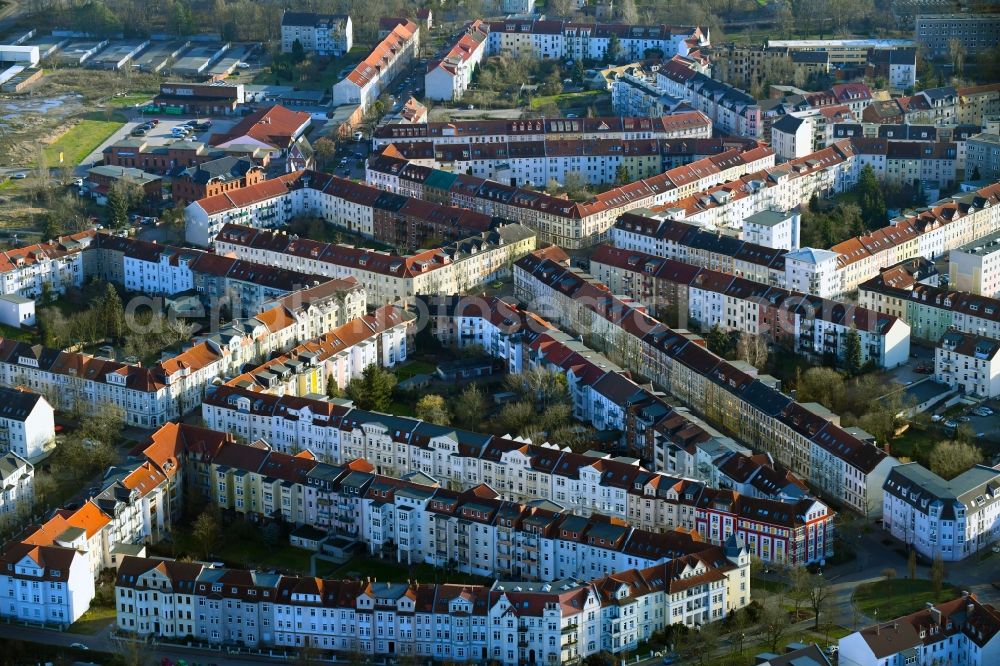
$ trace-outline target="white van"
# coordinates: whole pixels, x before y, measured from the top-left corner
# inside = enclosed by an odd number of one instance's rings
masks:
[[[356,131],[353,136],[355,142],[359,142],[363,140],[364,138],[364,133],[361,131]]]

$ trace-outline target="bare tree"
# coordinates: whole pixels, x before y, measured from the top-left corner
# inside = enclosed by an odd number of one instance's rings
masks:
[[[814,629],[818,630],[820,621],[820,615],[826,608],[827,602],[832,592],[828,582],[823,576],[812,576],[811,585],[809,591],[808,602],[814,614]]]
[[[737,345],[737,353],[739,358],[758,369],[762,369],[767,362],[769,351],[767,342],[761,334],[752,334],[744,332],[740,336]]]

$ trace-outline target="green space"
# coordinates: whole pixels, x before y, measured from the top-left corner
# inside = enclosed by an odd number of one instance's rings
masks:
[[[861,585],[856,589],[853,599],[858,611],[869,617],[875,617],[876,613],[881,618],[896,618],[920,610],[929,602],[936,603],[957,597],[960,590],[946,583],[939,594],[934,593],[932,581],[923,579],[892,579],[890,580],[881,580]]]
[[[116,610],[113,604],[108,606],[92,604],[82,617],[67,628],[68,633],[90,635],[95,634],[102,630],[109,624],[115,621],[116,615]]]
[[[354,44],[352,48],[346,55],[336,58],[308,56],[297,63],[292,54],[275,54],[269,67],[263,69],[253,77],[252,83],[260,85],[292,85],[305,90],[330,90],[334,84],[342,80],[341,71],[347,67],[352,67],[362,60],[371,50],[371,44]]]
[[[411,580],[428,583],[439,582],[491,585],[494,581],[487,577],[478,576],[451,571],[424,563],[410,566],[405,564],[372,558],[368,556],[359,556],[338,567],[331,569],[326,576],[332,578],[355,578],[372,577],[379,581],[400,582]]]
[[[312,551],[294,547],[288,544],[270,544],[260,537],[260,530],[248,523],[244,525],[235,523],[227,528],[227,536],[216,545],[208,559],[223,561],[228,567],[254,569],[274,569],[301,574],[309,574]],[[198,552],[198,547],[189,530],[182,528],[174,531],[172,535],[173,542],[157,544],[150,549],[158,554],[173,557],[178,557]]]
[[[436,365],[427,361],[413,360],[393,370],[399,380],[405,380],[410,378],[419,374],[433,374],[436,369]]]
[[[540,110],[550,105],[554,105],[562,111],[569,109],[576,109],[585,110],[592,105],[598,109],[599,113],[603,113],[605,109],[610,108],[610,97],[606,91],[598,90],[589,91],[562,93],[555,95],[549,95],[533,97],[530,102],[530,109],[535,110]]]
[[[416,417],[416,412],[413,405],[394,400],[390,404],[389,413],[400,416]]]
[[[138,92],[134,93],[129,93],[125,95],[111,98],[107,103],[114,108],[130,108],[142,103],[149,102],[158,93],[154,92]]]
[[[119,113],[113,114],[109,120],[100,113],[90,113],[51,144],[43,148],[46,161],[49,166],[58,166],[60,151],[64,156],[64,165],[76,165],[81,163],[86,157],[124,125],[126,121],[125,117]]]

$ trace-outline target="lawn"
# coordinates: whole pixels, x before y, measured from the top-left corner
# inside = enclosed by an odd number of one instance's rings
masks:
[[[606,91],[596,90],[535,97],[531,99],[530,108],[535,111],[552,103],[561,110],[574,109],[585,109],[590,106],[603,107],[610,105],[610,96]]]
[[[344,68],[355,65],[366,57],[371,51],[371,45],[361,44],[354,44],[352,48],[345,56],[329,59],[320,57],[309,59],[297,64],[293,63],[290,55],[280,54],[274,58],[273,67],[261,69],[253,78],[253,84],[282,85],[293,85],[302,90],[330,90],[334,84],[342,80],[340,73]]]
[[[272,569],[306,575],[310,571],[312,551],[294,547],[288,544],[270,545],[261,538],[259,528],[251,524],[237,521],[225,528],[226,536],[206,559],[214,561],[221,560],[227,567],[253,569]],[[197,551],[188,531],[184,528],[175,530],[172,534],[173,543],[164,542],[150,547],[156,554],[169,557],[180,557],[191,555]]]
[[[104,606],[92,605],[84,614],[81,618],[68,627],[67,631],[70,633],[90,635],[95,634],[103,629],[109,624],[115,621],[116,615],[116,610],[114,606]]]
[[[876,610],[880,618],[896,618],[924,608],[927,602],[935,603],[957,597],[960,592],[951,585],[945,584],[940,595],[935,595],[933,591],[931,581],[922,579],[895,579],[893,580],[881,580],[859,586],[853,595],[854,602],[860,612],[869,617],[874,617]]]
[[[120,114],[114,114],[110,120],[106,119],[103,114],[93,113],[88,115],[66,132],[53,143],[45,147],[44,152],[46,160],[49,166],[59,166],[59,156],[62,151],[64,158],[63,164],[72,165],[78,165],[93,151],[124,125],[126,118]]]
[[[119,108],[129,108],[151,101],[157,92],[137,92],[128,94],[123,96],[111,98],[108,102],[112,107]]]
[[[405,564],[370,558],[366,556],[353,559],[329,572],[326,577],[333,578],[352,578],[373,577],[377,580],[389,582],[404,582],[411,579],[426,583],[442,582],[472,584],[491,585],[494,581],[490,578],[460,573],[450,573],[441,568],[432,566],[428,564],[417,564],[409,567]]]
[[[434,374],[436,367],[433,363],[415,360],[409,362],[402,366],[394,370],[395,374],[400,381],[407,379],[419,374]]]

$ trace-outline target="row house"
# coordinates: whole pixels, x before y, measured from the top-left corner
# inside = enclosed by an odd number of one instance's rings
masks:
[[[864,307],[900,317],[910,325],[913,336],[935,344],[950,331],[992,339],[1000,339],[1000,300],[940,287],[922,281],[921,274],[905,270],[910,261],[883,270],[879,276],[859,285],[859,301]]]
[[[62,294],[70,287],[82,287],[87,272],[83,252],[93,241],[96,232],[91,230],[57,238],[46,242],[0,252],[0,294],[15,294],[24,298],[38,299],[48,292]]]
[[[369,249],[309,240],[279,232],[260,230],[237,224],[229,224],[221,229],[215,240],[216,252],[237,257],[242,260],[262,263],[290,270],[300,270],[332,279],[355,279],[365,289],[369,303],[373,305],[410,301],[417,295],[462,293],[508,275],[510,263],[536,247],[536,234],[523,225],[511,224],[438,248],[407,255],[397,255]]]
[[[904,185],[951,190],[957,181],[958,173],[965,168],[956,144],[951,142],[892,141],[884,139],[855,138],[851,140],[855,148],[855,155],[861,167],[871,166],[877,177],[884,182],[900,186]]]
[[[489,23],[489,38],[487,42],[487,55],[531,55],[540,59],[609,60],[608,50],[613,36],[617,39],[621,53],[619,57],[631,61],[646,57],[647,50],[658,50],[663,58],[669,59],[676,55],[693,56],[700,47],[708,45],[710,40],[708,28],[659,25],[644,26],[617,24],[583,23],[567,21],[510,17],[504,20]]]
[[[628,251],[602,245],[591,259],[591,267],[596,277],[613,288],[616,294],[622,294],[643,304],[649,296],[656,296],[661,305],[663,298],[672,296],[679,309],[677,323],[680,328],[697,328],[703,331],[718,325],[722,330],[762,336],[772,345],[789,344],[796,353],[817,356],[826,356],[845,362],[845,339],[853,330],[860,337],[863,363],[871,362],[879,367],[895,367],[909,360],[909,326],[896,317],[734,276],[729,273],[694,267],[681,262],[633,251]],[[647,288],[647,275],[653,280],[669,282],[668,286]]]
[[[305,451],[317,456],[323,465],[342,466],[356,460],[368,461],[374,474],[398,478],[423,478],[425,484],[471,489],[486,483],[503,501],[529,503],[540,498],[560,512],[563,506],[581,516],[606,515],[646,530],[682,529],[696,530],[695,506],[709,490],[704,482],[680,479],[661,472],[650,472],[635,463],[603,456],[573,454],[550,445],[537,446],[526,440],[509,440],[435,425],[410,418],[391,416],[335,405],[322,400],[274,396],[235,387],[222,387],[204,403],[205,421],[213,428],[231,432],[248,441],[266,440],[282,452]],[[368,541],[372,552],[379,552],[391,538],[397,549],[405,538],[407,548],[416,548],[423,540],[412,520],[414,506],[386,508],[385,499],[401,486],[380,480],[378,493],[372,496],[363,482],[358,497],[379,500],[373,504],[362,499],[360,503],[376,513],[359,527],[349,517],[335,520],[330,513],[298,521],[325,528],[348,521],[354,528],[348,532],[356,536],[359,531],[371,535],[374,524],[388,530]],[[784,498],[751,498],[762,511],[757,520],[772,530],[789,530],[790,526],[767,520],[767,511],[786,521],[798,515]],[[702,534],[710,543],[721,544],[732,532],[721,535]],[[657,492],[680,484],[686,488],[684,495]],[[469,566],[483,566],[484,558],[472,557]],[[825,509],[820,522],[832,521],[832,513]],[[263,450],[246,452],[255,456],[276,455]],[[414,491],[411,485],[404,495],[411,500]],[[819,560],[824,556],[822,549],[814,553]],[[225,464],[227,475],[235,465]],[[441,549],[442,554],[452,552],[451,547]],[[735,513],[727,516],[735,525]],[[407,561],[405,551],[398,557]]]
[[[687,101],[693,108],[704,113],[711,119],[714,128],[725,133],[754,138],[761,138],[763,134],[763,126],[760,105],[752,96],[741,90],[716,80],[698,71],[689,62],[676,57],[661,65],[657,73],[657,87],[668,95]]]
[[[589,118],[536,118],[505,120],[483,119],[382,125],[373,131],[372,142],[374,148],[379,151],[391,144],[406,142],[430,142],[435,149],[441,145],[456,144],[507,143],[523,142],[592,140],[605,139],[617,141],[690,139],[695,138],[710,138],[712,134],[711,122],[702,112],[684,111],[675,114],[604,116]]]
[[[404,19],[382,19],[394,23],[385,33],[369,54],[359,63],[340,81],[332,87],[333,105],[349,105],[360,106],[363,112],[388,89],[391,82],[400,73],[408,67],[419,51],[420,39],[420,30],[418,25],[412,21]]]
[[[739,144],[735,147],[670,169],[666,172],[605,191],[587,202],[575,202],[527,188],[522,188],[467,174],[452,174],[409,161],[403,166],[397,161],[370,160],[367,178],[382,188],[421,196],[430,200],[438,199],[494,217],[515,221],[537,231],[541,240],[569,248],[587,247],[605,240],[618,217],[631,210],[664,205],[712,186],[774,165],[774,152],[767,146]]]
[[[392,306],[383,306],[372,313],[353,320],[304,342],[281,354],[271,354],[269,359],[229,380],[228,385],[247,387],[280,395],[303,396],[309,394],[325,394],[332,382],[340,389],[346,389],[351,380],[360,376],[368,366],[391,368],[407,359],[410,317],[403,311]]]
[[[1000,471],[985,465],[977,465],[948,481],[915,462],[896,466],[884,483],[883,529],[900,541],[930,559],[939,557],[945,561],[960,561],[985,549],[1000,541]]]
[[[776,389],[728,364],[680,332],[674,331],[631,304],[614,297],[603,284],[542,257],[530,255],[515,264],[515,290],[519,298],[547,305],[555,320],[578,334],[587,334],[624,367],[653,381],[714,425],[752,447],[773,454],[774,459],[827,495],[865,516],[877,515],[881,510],[881,483],[895,461],[879,448],[852,435],[827,419],[807,417],[803,408]],[[586,327],[574,326],[574,322],[586,322]]]
[[[695,627],[722,618],[731,602],[727,581],[736,573],[744,574],[750,557],[735,543],[729,549],[676,557],[665,564],[621,571],[585,582],[577,578],[542,584],[496,581],[492,586],[321,579],[225,569],[203,564],[134,557],[126,559],[116,577],[116,610],[118,631],[161,640],[196,638],[213,644],[251,648],[304,648],[378,656],[448,660],[460,663],[539,664],[578,663],[598,652],[624,653],[673,623]]]

